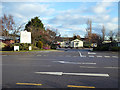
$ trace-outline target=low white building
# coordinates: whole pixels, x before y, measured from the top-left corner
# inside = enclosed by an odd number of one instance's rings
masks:
[[[68,41],[64,41],[62,42],[58,42],[60,45],[60,47],[69,47],[70,46]]]
[[[78,39],[74,39],[76,40],[72,40],[70,43],[70,47],[76,48],[77,47],[83,47],[83,41],[82,41]]]

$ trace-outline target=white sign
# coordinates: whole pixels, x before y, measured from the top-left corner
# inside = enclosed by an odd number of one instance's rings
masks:
[[[19,51],[19,46],[14,46],[14,51]]]
[[[31,32],[23,31],[21,31],[20,34],[20,43],[31,43]]]
[[[29,46],[29,50],[32,50],[32,48],[33,47]]]

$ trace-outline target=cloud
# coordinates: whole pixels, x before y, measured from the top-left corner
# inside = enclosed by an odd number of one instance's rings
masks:
[[[109,7],[113,4],[110,2],[98,2],[94,8],[93,7],[93,11],[97,14],[101,14],[108,13],[110,10],[106,8]]]
[[[97,32],[100,33],[102,28],[102,23],[105,26],[107,31],[112,30],[117,30],[117,23],[118,21],[117,14],[113,15],[116,17],[111,17],[110,13],[112,9],[112,2],[99,2],[97,3],[93,2],[91,3],[85,3],[79,4],[81,5],[76,8],[70,8],[66,9],[66,8],[62,10],[57,10],[57,8],[53,6],[51,8],[51,4],[49,3],[12,3],[10,6],[9,4],[7,5],[9,9],[6,10],[7,12],[13,14],[17,19],[18,17],[19,22],[26,22],[32,18],[36,16],[40,16],[40,18],[45,25],[45,27],[49,27],[54,30],[54,29],[58,29],[58,30],[62,35],[66,34],[73,35],[73,33],[76,33],[83,36],[86,32],[86,27],[85,25],[88,19],[91,19],[93,24],[93,32]],[[53,3],[52,5],[54,5]]]
[[[112,19],[113,24],[114,23],[118,22],[118,17],[116,17]]]
[[[2,3],[0,3],[0,18],[2,14],[2,10],[3,6],[2,8]]]
[[[18,9],[20,13],[24,14],[25,15],[32,15],[36,14],[42,16],[47,16],[52,14],[55,10],[56,9],[50,8],[49,9],[49,5],[45,4],[40,4],[36,3],[34,4],[30,3],[32,4],[21,4]]]

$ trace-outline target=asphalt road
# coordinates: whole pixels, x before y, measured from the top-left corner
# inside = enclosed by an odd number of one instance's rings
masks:
[[[90,52],[89,50],[85,49],[59,49],[61,50],[56,52],[50,51],[48,51],[38,52],[32,55],[3,55],[2,58],[2,87],[5,88],[118,88],[118,68],[119,70],[118,63],[118,53],[116,52]]]

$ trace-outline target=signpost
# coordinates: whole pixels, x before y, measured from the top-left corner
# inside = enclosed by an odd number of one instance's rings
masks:
[[[31,44],[31,32],[27,32],[25,29],[25,31],[21,31],[20,34],[20,43],[26,43]],[[19,52],[19,46],[14,46],[14,51],[18,50]],[[30,51],[31,49],[32,51],[32,47],[31,46],[28,47]]]
[[[31,32],[23,31],[21,31],[20,36],[20,43],[31,43]]]

